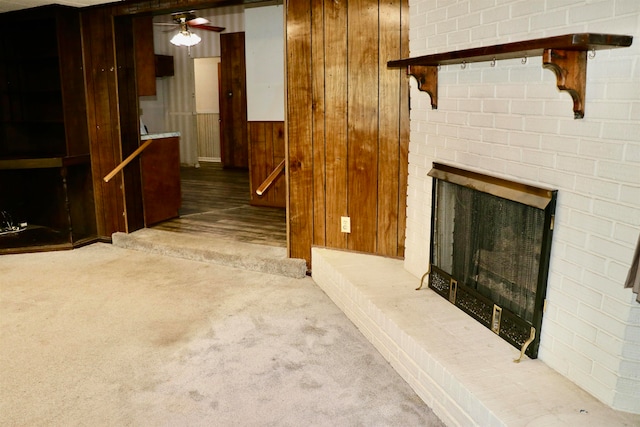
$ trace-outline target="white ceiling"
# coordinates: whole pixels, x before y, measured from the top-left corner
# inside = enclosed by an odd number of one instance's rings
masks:
[[[112,3],[118,0],[0,0],[0,13],[16,10],[29,8],[46,5],[54,3],[77,7],[85,7],[99,4]]]

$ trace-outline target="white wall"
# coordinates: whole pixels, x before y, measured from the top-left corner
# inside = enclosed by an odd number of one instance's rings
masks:
[[[249,121],[284,121],[284,18],[282,5],[249,8],[245,8],[246,48],[247,102],[247,113]]]
[[[555,74],[541,67],[541,57],[502,61],[491,67],[489,63],[471,64],[463,70],[459,65],[443,66],[439,74],[439,108],[431,111],[429,94],[418,91],[412,78],[411,101],[411,128],[405,268],[419,277],[427,270],[430,226],[431,180],[426,176],[434,160],[527,183],[559,189],[547,298],[548,302],[541,335],[540,359],[610,406],[625,411],[640,413],[640,307],[630,289],[622,289],[640,230],[640,38],[629,48],[598,51],[595,58],[588,61],[585,119],[573,120],[571,95],[557,90]],[[640,33],[640,2],[636,0],[569,0],[557,1],[525,0],[410,0],[410,56],[414,56],[577,32],[596,32],[635,35]]]

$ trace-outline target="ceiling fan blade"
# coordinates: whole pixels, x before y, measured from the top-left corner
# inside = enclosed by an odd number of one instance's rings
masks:
[[[227,28],[214,26],[208,25],[195,25],[189,24],[190,27],[199,29],[217,32],[221,32],[225,30]]]
[[[195,26],[209,24],[210,22],[208,19],[200,17],[196,17],[187,21],[187,24],[191,26]]]

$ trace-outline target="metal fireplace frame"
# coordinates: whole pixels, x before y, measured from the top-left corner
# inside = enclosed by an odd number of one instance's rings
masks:
[[[439,163],[434,163],[428,175],[432,177],[432,205],[430,251],[429,287],[515,347],[521,351],[519,360],[525,355],[537,359],[547,283],[557,194],[557,190],[546,189],[462,169]],[[444,181],[544,211],[544,225],[542,229],[540,256],[538,268],[536,293],[532,321],[527,321],[508,309],[497,304],[488,297],[444,270],[440,266],[434,265],[434,250],[437,215],[437,192],[438,180]]]

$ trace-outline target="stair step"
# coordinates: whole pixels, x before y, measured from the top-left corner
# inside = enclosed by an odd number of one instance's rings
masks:
[[[154,229],[145,228],[131,233],[116,232],[112,236],[112,244],[118,247],[203,262],[295,278],[302,278],[306,276],[307,269],[305,259],[287,258],[287,252],[285,248],[240,242],[228,239],[208,236],[189,235]]]

